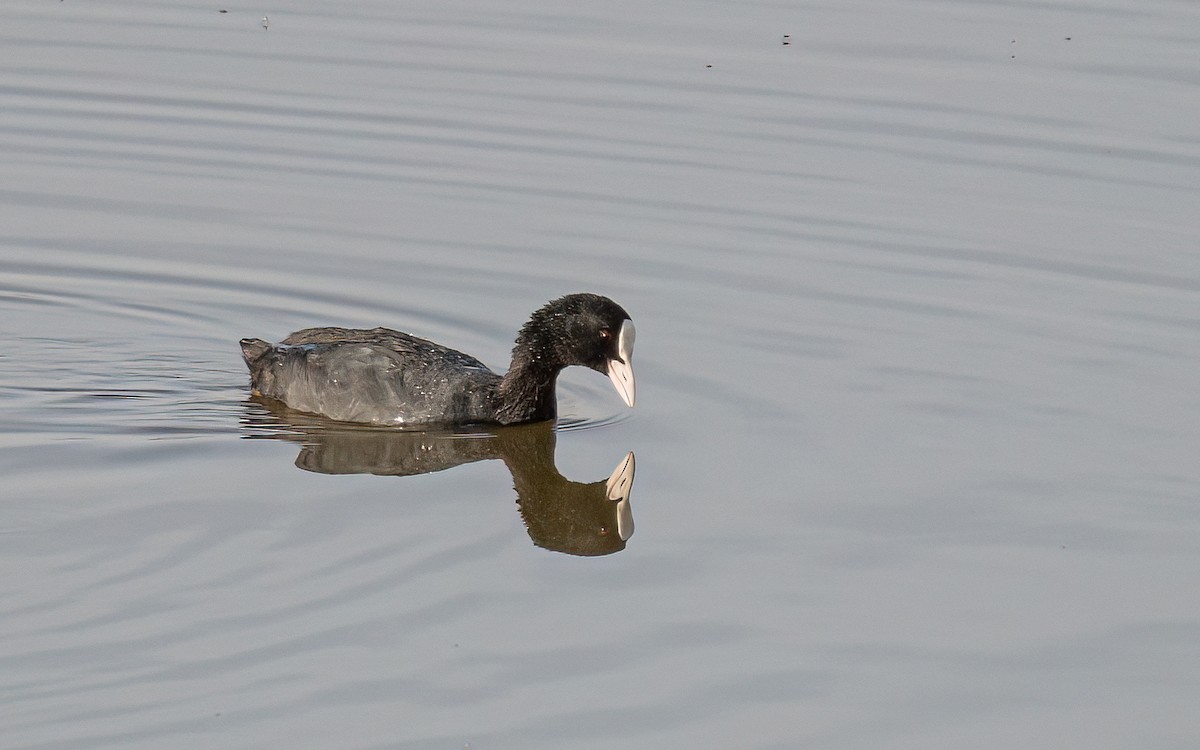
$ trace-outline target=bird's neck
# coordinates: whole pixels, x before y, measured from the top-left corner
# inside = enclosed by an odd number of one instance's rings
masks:
[[[498,389],[499,401],[498,415],[502,423],[515,423],[548,420],[556,417],[556,380],[563,366],[548,362],[546,358],[536,356],[527,348],[518,346],[514,351],[510,368],[502,379]]]

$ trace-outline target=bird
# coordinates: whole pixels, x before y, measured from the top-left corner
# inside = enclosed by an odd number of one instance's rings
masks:
[[[294,332],[277,345],[258,338],[241,338],[240,345],[249,373],[253,396],[278,401],[290,408],[343,422],[398,426],[457,426],[473,424],[508,425],[556,419],[556,380],[563,368],[577,364],[607,374],[623,401],[631,408],[635,405],[635,379],[631,360],[636,336],[633,320],[621,306],[603,295],[576,292],[551,301],[535,311],[518,332],[507,373],[499,376],[476,358],[420,337],[387,328],[357,329],[334,327],[310,328]]]

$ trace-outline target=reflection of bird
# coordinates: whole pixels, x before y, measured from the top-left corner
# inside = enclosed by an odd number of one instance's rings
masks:
[[[630,499],[634,475],[634,454],[627,454],[605,481],[582,483],[570,481],[561,475],[554,464],[556,436],[551,422],[496,428],[471,434],[386,430],[348,426],[285,409],[278,402],[260,401],[270,414],[249,412],[244,422],[250,437],[268,437],[296,442],[302,445],[295,464],[305,470],[327,474],[415,475],[443,470],[462,464],[491,459],[502,459],[511,475],[519,509],[532,541],[539,547],[568,554],[592,556],[621,551],[634,530]]]
[[[636,400],[631,358],[636,332],[628,314],[612,300],[595,294],[572,294],[550,302],[535,312],[518,333],[508,373],[500,377],[475,358],[424,339],[390,329],[315,328],[298,331],[276,345],[256,338],[240,341],[255,394],[283,402],[291,408],[341,421],[380,424],[454,425],[477,423],[510,424],[551,419],[556,416],[555,383],[562,368],[579,364],[608,374],[619,394],[631,408]]]

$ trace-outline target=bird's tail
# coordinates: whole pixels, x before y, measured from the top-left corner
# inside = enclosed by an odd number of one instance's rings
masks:
[[[272,350],[273,346],[268,342],[261,339],[253,338],[242,338],[239,343],[246,363],[253,368],[254,363],[262,357],[268,352]]]

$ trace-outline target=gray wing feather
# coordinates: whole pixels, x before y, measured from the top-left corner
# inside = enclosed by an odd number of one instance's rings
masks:
[[[297,410],[321,414],[336,420],[385,424],[429,424],[445,421],[470,421],[486,419],[499,377],[474,357],[427,340],[385,328],[368,329],[314,328],[295,332],[250,362],[253,386],[264,396],[277,399]]]

